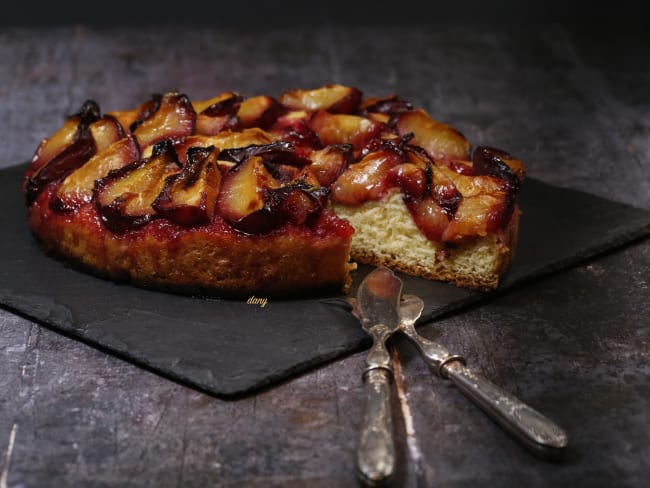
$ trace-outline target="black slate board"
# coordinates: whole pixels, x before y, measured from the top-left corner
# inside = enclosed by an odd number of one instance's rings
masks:
[[[61,333],[85,342],[170,378],[217,396],[228,397],[249,393],[369,345],[369,341],[354,318],[345,309],[330,304],[331,297],[303,300],[270,300],[264,308],[241,301],[184,297],[117,284],[76,271],[44,255],[26,225],[23,198],[19,186],[25,165],[0,170],[0,228],[4,237],[0,240],[0,304],[36,320]],[[495,293],[484,294],[403,275],[404,292],[419,294],[426,302],[422,322],[475,302],[527,281],[566,267],[650,233],[650,212],[581,192],[556,187],[528,178],[521,193],[522,216],[518,252],[509,274]],[[355,285],[371,270],[364,266],[355,275]]]

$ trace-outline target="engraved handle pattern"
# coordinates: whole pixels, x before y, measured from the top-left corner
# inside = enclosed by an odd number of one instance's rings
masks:
[[[360,477],[366,484],[371,486],[383,482],[392,476],[395,466],[395,450],[390,402],[390,385],[392,378],[392,374],[390,370],[383,368],[368,369],[364,376],[364,386],[366,397],[366,408],[357,451],[357,467]]]
[[[465,365],[462,357],[453,355],[444,347],[419,335],[412,324],[404,324],[403,330],[414,342],[429,365],[433,367],[440,376],[450,379],[462,393],[476,404],[502,427],[536,454],[546,458],[556,457],[568,443],[568,437],[565,431],[553,422],[515,397],[499,387],[481,375],[470,371]]]
[[[568,443],[568,437],[564,430],[540,413],[522,402],[481,375],[473,372],[467,368],[458,360],[448,362],[442,366],[440,373],[451,380],[466,396],[472,400],[500,425],[527,446],[541,454],[553,454],[554,450],[563,449]]]

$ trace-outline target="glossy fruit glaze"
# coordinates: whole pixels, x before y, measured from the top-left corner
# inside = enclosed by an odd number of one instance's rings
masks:
[[[365,98],[359,89],[340,85],[328,85],[310,90],[289,90],[276,98],[266,95],[247,97],[229,91],[207,100],[193,101],[177,91],[155,96],[133,109],[102,114],[94,100],[85,102],[79,112],[68,117],[58,131],[39,145],[22,184],[28,206],[39,205],[45,218],[83,221],[104,231],[136,239],[144,232],[162,239],[172,239],[180,233],[194,231],[260,236],[275,232],[331,233],[345,237],[352,234],[350,226],[327,210],[330,202],[352,206],[383,198],[390,192],[399,191],[416,225],[428,239],[452,244],[506,227],[516,207],[517,196],[525,171],[522,162],[504,151],[483,145],[472,150],[469,142],[457,129],[431,118],[428,113],[396,95]]]

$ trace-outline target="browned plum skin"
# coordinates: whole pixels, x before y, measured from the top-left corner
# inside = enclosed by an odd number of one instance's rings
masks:
[[[136,109],[120,117],[104,116],[116,124],[116,133],[135,138],[142,147],[153,146],[152,156],[127,164],[97,180],[93,192],[93,198],[101,218],[107,228],[116,233],[124,233],[161,217],[184,226],[198,226],[210,222],[217,214],[234,229],[247,234],[263,235],[286,224],[309,225],[332,200],[352,205],[383,197],[390,191],[398,189],[417,226],[432,240],[442,240],[445,225],[454,220],[464,197],[456,186],[454,174],[467,178],[490,177],[503,183],[497,190],[504,197],[486,211],[486,228],[490,231],[504,227],[511,220],[523,176],[523,168],[513,156],[496,148],[481,146],[475,148],[471,157],[464,152],[469,143],[456,129],[431,119],[427,113],[397,95],[365,99],[358,88],[328,85],[319,90],[287,92],[293,106],[284,105],[275,98],[263,95],[250,100],[234,92],[215,98],[215,102],[197,112],[187,96],[177,92],[154,94]],[[90,159],[98,151],[89,126],[101,117],[97,104],[89,100],[78,114],[79,124],[74,141],[24,180],[26,202],[30,206],[48,184],[59,182]],[[130,196],[124,194],[105,202],[101,195],[111,184],[146,164],[149,158],[165,157],[177,168],[166,176],[160,192],[146,212],[132,215],[124,212]],[[258,181],[250,211],[219,212],[229,205],[219,204],[222,189],[251,158],[261,158],[266,177]],[[201,135],[197,117],[207,123],[210,130],[241,132],[250,126],[267,132],[273,142],[232,148],[192,147],[188,136]],[[175,189],[195,193],[190,205],[175,197]],[[58,212],[71,211],[54,197],[49,206]],[[185,147],[188,162],[181,164],[174,147]],[[202,181],[212,171],[220,172],[218,183]],[[206,205],[207,191],[215,195],[213,209]],[[153,119],[166,125],[160,133],[152,123]],[[438,136],[440,146],[426,145]],[[424,136],[437,130],[441,131],[429,139]],[[439,167],[452,171],[452,178]],[[332,151],[318,155],[317,151]]]
[[[217,148],[212,146],[208,148],[193,147],[188,152],[188,162],[179,172],[167,177],[161,192],[152,204],[152,208],[161,216],[183,226],[191,227],[205,224],[211,221],[214,204],[209,205],[207,192],[213,189],[216,195],[217,188],[211,189],[212,184],[216,185],[215,176],[219,171],[216,159]],[[199,189],[200,196],[199,205],[190,205],[176,202],[174,189],[181,188],[187,191],[198,184],[202,176],[210,181],[206,181],[207,189],[202,193]]]
[[[511,155],[502,150],[486,146],[480,146],[475,149],[472,157],[474,173],[476,175],[488,175],[497,177],[507,182],[513,188],[515,192],[519,189],[520,183],[519,179],[512,170],[503,160],[506,159],[514,159]]]
[[[113,232],[120,234],[132,229],[142,226],[155,218],[160,217],[153,210],[139,215],[128,215],[124,209],[128,201],[126,196],[122,195],[108,202],[103,198],[104,194],[113,183],[129,177],[133,172],[146,166],[154,159],[163,158],[166,164],[174,165],[180,168],[171,140],[164,140],[155,145],[151,157],[137,160],[121,168],[111,171],[103,178],[96,180],[94,188],[94,198],[98,212],[105,226]]]
[[[89,174],[85,174],[82,179],[78,179],[72,187],[66,189],[65,184],[66,178],[62,181],[56,192],[54,192],[49,202],[49,206],[53,210],[63,213],[75,211],[84,204],[92,200],[93,192],[94,182],[97,177],[102,177],[95,171],[91,170]],[[135,139],[130,133],[110,145],[104,152],[94,155],[91,159],[98,157],[100,162],[103,161],[102,157],[109,159],[109,166],[123,166],[140,158],[140,149]],[[83,172],[87,166],[85,164],[78,170]],[[76,172],[71,173],[76,176]]]
[[[233,96],[220,101],[215,103],[204,109],[201,113],[212,117],[221,116],[235,116],[240,105],[243,100],[242,96],[237,94],[233,94]]]
[[[521,186],[521,179],[508,165],[504,160],[510,160],[515,159],[512,155],[502,150],[487,146],[478,146],[474,151],[472,158],[474,174],[479,175],[486,175],[493,176],[500,179],[505,182],[506,190],[506,197],[504,203],[496,208],[492,209],[489,219],[489,229],[496,229],[510,220],[514,211]]]
[[[155,113],[159,110],[162,101],[163,95],[159,93],[156,93],[151,96],[151,99],[141,105],[139,113],[137,119],[133,122],[129,128],[130,131],[133,132],[143,123],[143,121],[151,117]]]
[[[71,144],[27,179],[25,183],[25,195],[28,207],[32,203],[48,183],[60,181],[89,160],[96,153],[96,146],[90,130],[90,124],[100,119],[100,111],[97,103],[88,99],[83,105],[80,112],[70,117],[79,119],[76,136]]]

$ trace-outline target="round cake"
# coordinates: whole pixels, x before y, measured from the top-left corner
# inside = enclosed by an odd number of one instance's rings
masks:
[[[481,290],[494,289],[508,268],[516,246],[519,214],[517,197],[525,171],[522,162],[504,151],[486,146],[473,148],[459,131],[430,117],[427,112],[397,95],[366,98],[358,88],[332,84],[313,89],[290,90],[277,97],[226,92],[208,100],[194,101],[176,91],[153,95],[134,109],[102,113],[96,101],[86,101],[78,112],[65,118],[64,124],[38,147],[22,181],[30,227],[47,252],[99,276],[140,286],[182,293],[218,296],[298,296],[347,292],[357,263],[388,266],[396,271]]]

